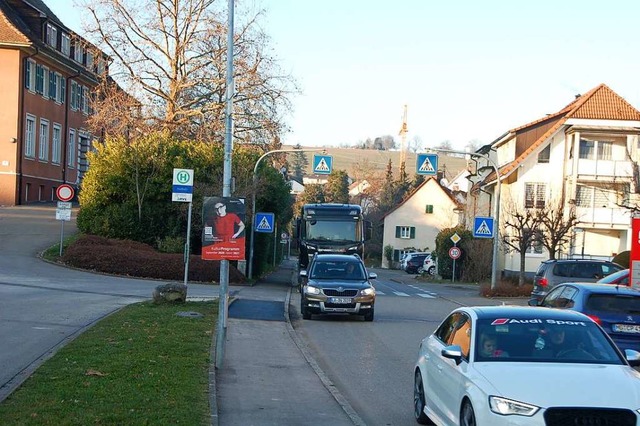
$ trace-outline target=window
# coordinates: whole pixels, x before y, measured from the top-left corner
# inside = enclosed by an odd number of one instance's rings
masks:
[[[57,82],[56,73],[53,71],[49,71],[48,84],[48,94],[50,99],[55,100],[57,99]]]
[[[25,67],[25,87],[30,91],[35,91],[36,71],[36,64],[32,59],[27,59]]]
[[[613,143],[609,141],[599,141],[597,145],[598,149],[597,150],[597,159],[600,160],[612,160],[612,149]]]
[[[396,226],[396,238],[408,239],[412,239],[415,238],[415,227],[407,226]]]
[[[43,88],[41,93],[43,97],[48,98],[49,96],[49,70],[47,67],[43,67]]]
[[[68,144],[67,153],[67,166],[70,168],[74,168],[75,162],[75,153],[76,145],[75,140],[76,134],[74,129],[70,129],[69,132]]]
[[[432,214],[434,210],[434,206],[432,205],[426,205],[425,212],[425,213],[430,214]]]
[[[74,60],[82,65],[83,61],[83,57],[84,55],[83,48],[79,40],[74,41]]]
[[[47,23],[46,28],[46,43],[55,48],[57,48],[57,28],[53,25],[51,23]]]
[[[53,128],[52,151],[52,155],[51,159],[52,163],[56,164],[60,164],[61,160],[61,127],[58,123],[54,123]]]
[[[531,254],[542,254],[544,250],[544,247],[542,243],[542,236],[540,232],[538,231],[534,231],[534,234],[531,240],[530,246],[526,248],[526,253]]]
[[[576,189],[576,206],[580,207],[595,208],[611,208],[615,207],[616,203],[623,203],[628,200],[629,188],[628,184],[622,183],[613,188],[609,188],[594,186],[578,185]]]
[[[89,51],[87,51],[86,54],[86,66],[88,69],[93,71],[94,61],[93,54]]]
[[[61,52],[68,57],[69,55],[70,57],[71,46],[70,37],[67,33],[62,33],[61,36]]]
[[[84,114],[88,114],[88,109],[89,105],[88,100],[88,94],[89,90],[87,86],[82,86],[81,108]]]
[[[80,87],[75,81],[71,81],[71,90],[70,101],[71,109],[74,110],[78,110],[79,108],[79,95]]]
[[[105,63],[103,59],[99,58],[97,61],[97,72],[100,76],[101,75],[105,74]]]
[[[28,114],[26,118],[25,135],[25,156],[31,158],[35,158],[35,124],[36,120],[35,116]]]
[[[40,120],[39,146],[39,160],[44,161],[48,161],[49,153],[49,124],[48,120],[41,119]]]
[[[595,143],[596,142],[588,140],[582,139],[580,140],[579,153],[579,158],[582,159],[593,159],[593,155],[595,147]]]
[[[66,103],[65,102],[66,96],[66,80],[63,76],[59,75],[57,75],[58,81],[57,90],[58,88],[58,93],[56,99],[56,100],[62,104]]]
[[[527,183],[525,186],[525,208],[534,208],[541,209],[545,207],[546,195],[546,184],[540,183]]]
[[[538,155],[538,163],[549,163],[550,159],[550,152],[551,144],[548,144]]]
[[[44,69],[41,65],[37,64],[36,67],[35,88],[36,93],[41,94],[41,96],[44,92]]]

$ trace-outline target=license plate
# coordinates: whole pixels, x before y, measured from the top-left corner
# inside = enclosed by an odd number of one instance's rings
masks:
[[[617,332],[634,333],[640,333],[640,325],[618,324],[614,324],[612,327],[613,331]]]
[[[352,303],[352,299],[350,298],[344,298],[334,297],[330,297],[328,301],[329,303],[338,304],[350,304]]]

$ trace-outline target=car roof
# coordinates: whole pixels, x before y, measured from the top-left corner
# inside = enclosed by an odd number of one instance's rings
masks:
[[[321,261],[338,262],[361,262],[360,257],[356,255],[336,254],[317,254],[313,260],[316,261],[323,260]]]
[[[621,285],[601,283],[578,282],[574,283],[563,283],[560,285],[573,286],[583,289],[591,293],[610,294],[623,294],[627,295],[640,296],[640,290],[625,285]]]
[[[493,319],[501,317],[506,317],[510,319],[530,319],[532,318],[544,320],[548,319],[572,321],[584,321],[589,318],[578,312],[569,310],[553,309],[545,309],[538,307],[508,305],[506,306],[476,306],[457,308],[460,310],[474,312],[479,320],[486,319]]]
[[[580,263],[585,262],[606,263],[615,263],[608,260],[600,259],[549,259],[542,262],[543,263],[547,264],[556,263]]]

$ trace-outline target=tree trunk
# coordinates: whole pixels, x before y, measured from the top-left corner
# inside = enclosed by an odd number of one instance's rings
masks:
[[[518,283],[518,287],[522,287],[524,285],[525,277],[525,268],[526,250],[522,250],[520,253],[520,270]]]

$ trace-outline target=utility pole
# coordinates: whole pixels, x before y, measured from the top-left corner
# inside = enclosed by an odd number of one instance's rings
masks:
[[[226,82],[226,108],[224,158],[223,173],[223,197],[230,197],[231,193],[232,168],[233,130],[233,98],[234,90],[233,67],[234,0],[228,0],[228,24],[227,45]],[[220,266],[219,311],[217,327],[216,350],[216,357],[215,364],[216,368],[220,368],[223,364],[228,312],[229,278],[229,260],[220,260]]]

